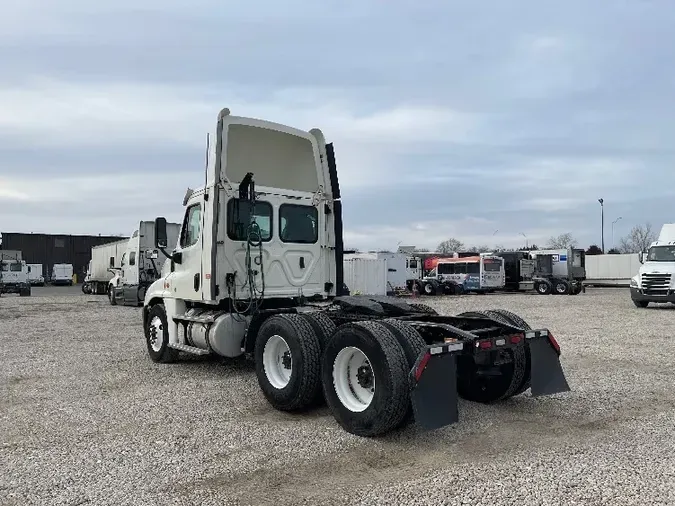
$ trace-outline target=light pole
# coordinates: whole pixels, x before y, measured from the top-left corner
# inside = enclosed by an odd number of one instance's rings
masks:
[[[622,219],[622,217],[620,216],[612,222],[612,248],[614,248],[614,226],[618,221]]]
[[[601,248],[603,253],[605,252],[604,243],[604,200],[605,199],[602,198],[598,199],[599,204],[600,202],[601,208]]]
[[[529,249],[529,245],[527,237],[524,233],[521,232],[520,235],[522,235],[526,240],[526,249]]]

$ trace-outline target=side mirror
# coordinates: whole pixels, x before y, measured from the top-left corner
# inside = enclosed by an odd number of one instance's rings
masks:
[[[29,266],[26,268],[28,269],[27,272],[30,273],[31,271],[31,267]]]
[[[110,257],[109,263],[109,267],[112,268],[114,268],[114,257]]]
[[[640,251],[638,254],[638,258],[640,263],[644,263],[644,252]]]
[[[146,249],[145,254],[146,259],[156,259],[158,258],[158,254],[157,250],[147,250]]]
[[[166,248],[168,244],[167,231],[167,223],[165,217],[158,217],[155,221],[155,247],[162,249]]]

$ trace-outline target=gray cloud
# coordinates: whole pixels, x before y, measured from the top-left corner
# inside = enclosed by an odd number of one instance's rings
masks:
[[[663,2],[605,1],[556,4],[525,1],[479,3],[430,1],[419,5],[403,2],[253,2],[232,7],[210,0],[188,6],[184,2],[148,0],[141,8],[127,0],[99,6],[82,0],[65,0],[58,5],[44,0],[25,1],[9,7],[0,25],[0,216],[7,217],[13,230],[122,233],[138,221],[160,214],[178,220],[183,190],[202,181],[204,132],[212,129],[218,109],[229,105],[236,114],[265,116],[305,128],[320,126],[336,146],[344,190],[347,237],[358,247],[378,247],[380,242],[419,242],[428,247],[447,235],[460,235],[468,241],[517,245],[526,233],[531,242],[571,230],[583,244],[599,241],[599,197],[605,198],[608,223],[622,215],[617,231],[648,220],[657,226],[672,219],[666,214],[675,181],[673,70],[675,12]]]

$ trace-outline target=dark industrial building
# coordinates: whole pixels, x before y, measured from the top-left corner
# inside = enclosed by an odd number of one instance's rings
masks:
[[[49,278],[54,264],[73,264],[73,273],[77,274],[77,279],[80,283],[84,277],[88,264],[91,259],[91,247],[125,239],[121,236],[56,235],[44,234],[33,234],[2,232],[2,242],[0,249],[7,250],[18,250],[22,252],[22,259],[28,264],[42,264],[45,279]]]

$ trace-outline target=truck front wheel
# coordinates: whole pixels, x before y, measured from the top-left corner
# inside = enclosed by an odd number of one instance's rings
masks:
[[[633,300],[634,305],[639,308],[645,308],[648,306],[649,302],[647,301],[641,301]]]
[[[178,350],[168,347],[169,339],[167,319],[165,308],[163,304],[156,304],[149,309],[145,330],[145,335],[148,352],[152,361],[160,363],[167,363],[174,362],[178,357]]]
[[[276,409],[283,411],[301,410],[311,405],[320,394],[320,367],[321,345],[320,339],[310,324],[299,314],[280,314],[269,318],[262,324],[257,334],[254,351],[256,375],[261,389],[268,402]]]
[[[410,404],[408,376],[409,370],[405,354],[396,337],[390,329],[380,323],[371,321],[345,324],[339,327],[327,345],[322,360],[322,379],[324,394],[327,403],[335,419],[346,431],[359,436],[370,437],[383,434],[401,425],[405,418]]]

